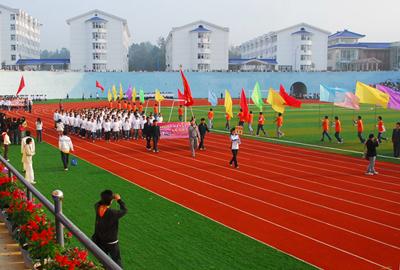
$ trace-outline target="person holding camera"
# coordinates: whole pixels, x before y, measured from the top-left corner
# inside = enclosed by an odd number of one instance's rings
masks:
[[[119,194],[115,194],[110,190],[106,190],[101,193],[99,202],[95,204],[96,217],[95,224],[95,231],[92,237],[92,239],[105,253],[111,257],[113,261],[119,265],[122,269],[122,265],[120,253],[118,235],[119,219],[123,217],[127,213],[127,209]],[[118,210],[110,208],[114,199],[119,205],[120,209]]]

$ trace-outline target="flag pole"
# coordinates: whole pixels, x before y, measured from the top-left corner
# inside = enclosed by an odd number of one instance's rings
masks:
[[[170,122],[172,114],[172,113],[174,106],[175,101],[174,99],[171,107],[170,115],[168,121],[169,122]]]
[[[183,106],[185,107],[185,122],[187,122],[187,106]]]
[[[147,99],[145,110],[145,114],[147,114],[147,110],[149,101],[149,99]]]
[[[374,112],[375,110],[374,115],[374,121],[376,121],[377,117],[377,107],[375,103],[375,108]],[[376,130],[376,126],[374,123],[374,133]]]

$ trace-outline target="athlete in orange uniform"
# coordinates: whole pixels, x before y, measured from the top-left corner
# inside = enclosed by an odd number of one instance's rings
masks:
[[[112,110],[113,108],[113,102],[111,100],[109,103],[109,106]]]
[[[245,118],[248,116],[245,116],[242,109],[240,109],[240,111],[237,115],[239,119],[239,121],[238,125],[240,126],[244,126],[244,122],[248,119]]]
[[[128,109],[127,108],[127,103],[128,102],[124,101],[123,106],[124,110]]]
[[[208,128],[211,129],[213,128],[213,125],[214,113],[212,108],[211,107],[208,113]]]
[[[226,122],[225,126],[226,130],[230,130],[230,124],[231,116],[227,113],[225,113]]]
[[[121,110],[122,106],[121,102],[119,100],[118,102],[118,109]]]
[[[132,107],[132,108],[135,113],[137,109],[136,102],[133,102]]]
[[[153,112],[155,116],[158,115],[159,111],[158,108],[159,110],[158,105],[158,104],[157,101],[154,105],[153,110]]]
[[[354,123],[357,127],[357,135],[361,143],[363,144],[365,143],[365,139],[363,137],[363,130],[364,130],[362,118],[363,117],[359,116],[358,117],[357,121],[354,121]]]
[[[138,108],[140,115],[143,111],[143,106],[141,102],[140,101]],[[136,103],[135,104],[136,106]]]
[[[131,111],[132,110],[132,106],[130,102],[128,102],[128,106],[127,107],[128,111]]]
[[[335,138],[337,139],[338,143],[343,143],[343,138],[341,138],[340,133],[342,128],[341,127],[341,123],[338,116],[335,116]]]
[[[181,104],[178,109],[178,116],[179,122],[182,122],[183,120],[183,109]]]
[[[253,125],[253,120],[254,116],[252,111],[250,111],[248,117],[247,121],[250,134],[253,135],[254,131],[253,130],[252,123]]]
[[[322,135],[321,142],[323,142],[325,137],[326,136],[329,140],[331,143],[331,138],[328,132],[329,132],[329,121],[328,116],[325,116],[323,120],[322,121],[322,128],[323,130]]]
[[[264,126],[263,128],[265,121],[265,119],[262,112],[260,112],[259,115],[258,120],[258,124],[257,129],[256,136],[260,136],[259,135],[260,130],[263,131],[264,135],[267,136],[268,136],[264,129]]]
[[[378,121],[377,126],[378,130],[378,134],[377,138],[379,143],[382,143],[382,140],[385,140],[386,142],[387,138],[386,137],[382,137],[382,134],[387,131],[386,130],[384,124],[384,123],[381,116],[378,116]]]
[[[284,136],[284,134],[281,130],[281,129],[283,125],[283,118],[282,113],[278,113],[278,115],[275,121],[274,121],[276,124],[276,129],[277,137],[280,138]]]

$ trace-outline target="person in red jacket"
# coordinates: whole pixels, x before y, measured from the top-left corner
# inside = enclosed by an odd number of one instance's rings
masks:
[[[382,143],[382,140],[387,140],[387,138],[382,136],[385,131],[386,133],[386,127],[385,129],[384,123],[382,119],[382,116],[378,116],[378,121],[377,126],[378,130],[378,134],[377,138],[379,143]]]
[[[213,125],[214,113],[212,108],[211,107],[208,113],[208,128],[211,129],[213,128]]]
[[[330,143],[332,140],[329,134],[329,121],[328,116],[325,116],[323,120],[322,121],[322,128],[323,132],[322,133],[321,142],[323,142],[325,137],[325,136],[329,139]]]
[[[269,135],[265,132],[264,127],[265,119],[262,112],[260,112],[259,115],[258,120],[258,124],[257,129],[256,136],[260,136],[259,135],[260,130],[263,131],[264,135],[267,136]]]
[[[276,129],[277,137],[280,138],[284,136],[284,134],[281,129],[283,125],[283,118],[282,113],[278,113],[278,115],[275,121],[274,121],[276,124]]]
[[[183,122],[183,113],[184,115],[183,109],[181,104],[178,109],[178,118],[179,122]]]
[[[341,123],[338,116],[335,116],[335,137],[340,144],[343,143],[343,139],[340,135],[342,127],[341,128]]]
[[[225,113],[226,122],[225,127],[226,130],[230,130],[230,123],[231,117],[229,113]]]
[[[363,117],[359,116],[358,117],[356,121],[352,121],[355,123],[353,124],[357,126],[357,136],[362,144],[366,143],[365,142],[365,138],[363,136],[363,132],[364,128],[362,118]]]

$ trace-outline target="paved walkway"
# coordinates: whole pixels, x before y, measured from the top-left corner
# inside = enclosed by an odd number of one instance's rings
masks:
[[[10,236],[6,227],[4,223],[0,220],[0,270],[23,270],[27,269],[24,264],[23,258],[19,249],[19,246],[14,239]]]

